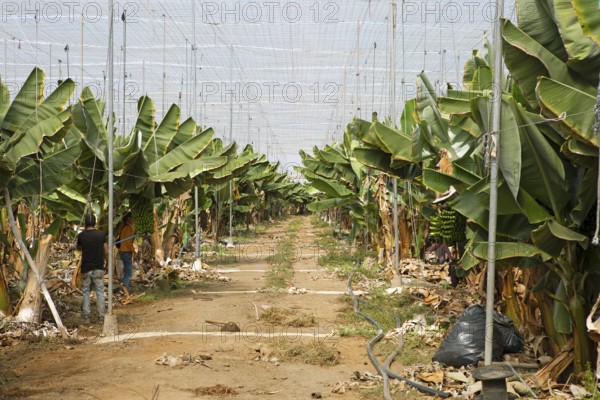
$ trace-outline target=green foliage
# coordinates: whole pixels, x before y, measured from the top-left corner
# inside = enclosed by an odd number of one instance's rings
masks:
[[[591,395],[591,397],[585,397],[592,400],[600,400],[600,388],[599,381],[596,377],[595,371],[592,369],[590,364],[588,363],[586,369],[583,374],[583,377],[581,382],[584,387]]]
[[[373,211],[362,208],[360,188],[368,186],[363,179],[364,173],[344,174],[353,157],[364,166],[423,188],[422,204],[429,202],[433,193],[451,193],[443,200],[447,209],[438,214],[426,215],[431,209],[416,206],[431,223],[431,234],[451,243],[462,241],[465,223],[469,220],[470,236],[461,260],[464,271],[487,257],[490,190],[489,173],[486,169],[486,159],[491,150],[496,153],[499,168],[496,247],[498,262],[513,265],[545,264],[551,271],[535,289],[549,291],[555,301],[552,322],[546,329],[549,337],[558,338],[557,332],[572,333],[575,339],[575,372],[582,372],[589,357],[589,340],[586,335],[585,318],[590,307],[589,300],[597,297],[600,289],[588,283],[599,278],[600,249],[589,245],[590,219],[595,212],[599,138],[593,127],[598,85],[600,64],[600,18],[585,2],[525,0],[517,4],[519,27],[509,20],[503,21],[504,61],[511,75],[502,84],[502,99],[493,99],[491,91],[493,71],[490,52],[475,52],[465,65],[461,91],[451,87],[441,98],[424,72],[419,75],[416,98],[407,102],[400,122],[380,123],[375,114],[372,123],[354,118],[342,143],[315,150],[315,157],[301,153],[306,177],[324,196],[313,208],[319,210],[334,207],[353,216],[356,224],[364,226],[367,215],[386,215],[391,206],[382,202]],[[500,130],[496,144],[488,134],[493,103],[501,101]],[[341,183],[349,190],[337,190]]]

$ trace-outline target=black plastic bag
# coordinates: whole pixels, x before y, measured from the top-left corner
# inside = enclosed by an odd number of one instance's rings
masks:
[[[476,364],[484,358],[485,340],[485,309],[480,305],[475,305],[466,309],[457,324],[453,326],[450,332],[442,342],[439,349],[434,356],[432,361],[437,361],[457,368],[463,366]],[[522,335],[518,332],[513,323],[509,318],[494,311],[493,359],[499,360],[504,353],[517,353],[523,351],[524,341]]]
[[[494,311],[494,336],[498,330],[501,338],[502,336],[504,348],[503,354],[510,353],[520,353],[524,351],[524,338],[514,325],[513,321],[508,317]]]

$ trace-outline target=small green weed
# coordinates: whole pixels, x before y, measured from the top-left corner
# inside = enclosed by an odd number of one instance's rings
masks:
[[[374,290],[363,298],[359,305],[360,310],[379,323],[384,331],[388,331],[396,328],[396,317],[400,323],[402,323],[413,318],[414,314],[423,314],[429,324],[433,323],[434,317],[434,312],[428,307],[423,306],[413,300],[409,294],[391,295],[382,290]],[[344,306],[338,317],[339,324],[338,333],[341,336],[347,336],[372,337],[376,332],[375,328],[367,321],[353,311],[353,305],[350,297],[343,297],[342,300]]]
[[[328,366],[334,366],[340,364],[340,351],[331,344],[326,341],[313,339],[307,341],[291,340],[285,337],[272,340],[272,344],[281,360],[290,362],[300,362],[311,365]]]
[[[591,397],[586,397],[587,399],[594,400],[600,400],[600,391],[598,379],[596,377],[594,372],[591,367],[589,363],[588,364],[586,370],[583,374],[582,380],[582,384],[585,388],[591,395]]]
[[[319,218],[312,218],[311,220],[311,224],[316,228],[325,228],[329,227],[329,224],[325,221]]]
[[[287,287],[293,277],[293,266],[294,253],[296,249],[295,244],[296,234],[300,227],[301,223],[299,220],[293,220],[286,228],[287,236],[278,242],[275,249],[275,254],[268,257],[266,261],[273,263],[267,275],[266,282],[268,288],[273,289],[281,289]]]

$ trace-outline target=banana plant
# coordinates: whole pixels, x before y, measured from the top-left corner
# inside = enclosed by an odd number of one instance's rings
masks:
[[[258,154],[254,153],[251,147],[247,147],[238,154],[238,147],[235,142],[225,146],[221,139],[216,138],[210,143],[205,152],[207,156],[218,157],[225,157],[226,163],[222,166],[201,176],[202,183],[210,185],[206,191],[206,195],[210,200],[212,207],[211,213],[213,225],[213,232],[215,244],[219,243],[219,238],[225,225],[224,221],[226,205],[233,201],[234,206],[236,199],[230,199],[229,183],[247,172],[255,161],[259,158]],[[239,195],[236,184],[234,186],[235,190],[234,197],[238,197]]]
[[[59,328],[65,334],[64,327],[44,282],[48,254],[47,250],[56,232],[53,230],[43,236],[43,246],[37,246],[42,242],[42,238],[34,238],[33,249],[41,249],[39,253],[32,256],[17,227],[12,208],[12,199],[22,200],[35,195],[41,197],[67,181],[68,181],[72,165],[79,155],[79,148],[65,148],[62,144],[58,144],[66,134],[71,123],[71,114],[66,104],[74,89],[74,83],[70,80],[66,80],[53,92],[44,99],[44,72],[35,67],[12,102],[6,86],[0,80],[0,184],[12,232],[28,264],[30,273],[19,312],[18,319],[24,322],[36,322],[40,319],[39,304],[40,291],[44,296]],[[0,288],[3,306],[10,305],[3,283]],[[21,230],[26,228],[21,224]],[[4,314],[9,310],[3,309]]]
[[[70,179],[70,167],[79,156],[80,150],[76,145],[69,147],[63,145],[62,140],[68,132],[71,122],[70,110],[65,105],[75,86],[73,81],[69,79],[64,81],[48,97],[44,98],[44,72],[35,67],[11,103],[7,86],[0,81],[0,189],[8,188],[13,198],[18,199],[49,193]]]
[[[549,29],[544,33],[522,23],[517,27],[508,21],[504,21],[503,34],[506,46],[506,63],[521,92],[529,94],[527,106],[539,111],[550,120],[541,124],[539,116],[529,114],[522,107],[518,107],[519,125],[524,125],[528,138],[539,139],[534,148],[541,158],[538,162],[541,181],[536,184],[547,197],[536,196],[536,200],[542,202],[550,215],[532,231],[532,243],[547,257],[546,265],[551,269],[546,278],[536,289],[549,290],[552,282],[559,282],[555,293],[554,324],[560,332],[573,335],[575,346],[575,372],[584,371],[589,360],[589,345],[584,320],[599,291],[588,282],[599,275],[600,250],[588,242],[593,233],[586,226],[595,218],[597,197],[593,188],[598,185],[598,150],[600,138],[593,128],[600,62],[600,46],[597,39],[600,33],[596,14],[588,16],[582,4],[559,0],[548,3],[548,13],[538,8],[540,1],[530,0],[519,6],[520,15],[534,11],[533,17]],[[524,166],[527,160],[526,154],[521,160]],[[526,72],[531,77],[524,79]]]
[[[456,135],[448,129],[448,122],[442,119],[438,107],[432,107],[435,103],[435,94],[425,75],[421,75],[419,82],[419,98],[407,101],[397,128],[389,121],[384,124],[379,122],[375,114],[371,123],[356,118],[350,125],[350,131],[361,143],[354,149],[357,161],[390,177],[399,179],[399,228],[401,257],[411,257],[411,243],[414,243],[415,255],[420,253],[425,243],[426,222],[435,211],[431,204],[434,199],[433,194],[424,187],[421,179],[422,169],[439,161],[438,154],[450,148],[454,154],[454,147],[448,145],[455,139],[464,140],[471,135],[464,132],[460,135]],[[389,204],[393,203],[392,191],[390,187],[386,192],[386,199]],[[443,127],[442,133],[432,130],[431,126]],[[385,206],[390,211],[392,206]]]
[[[590,232],[586,227],[595,216],[596,195],[594,190],[598,177],[598,138],[592,129],[595,86],[598,82],[597,76],[586,73],[588,66],[599,62],[597,45],[581,35],[581,26],[572,26],[575,11],[559,0],[548,5],[555,9],[548,11],[544,2],[521,2],[518,9],[524,19],[533,18],[537,23],[515,26],[509,21],[504,21],[505,60],[513,79],[508,79],[502,99],[501,131],[499,137],[499,164],[501,175],[499,198],[498,233],[502,236],[496,245],[499,262],[539,262],[550,268],[546,276],[534,289],[538,291],[549,291],[555,300],[551,318],[545,317],[548,333],[558,345],[564,342],[562,335],[573,335],[575,342],[575,371],[583,371],[589,359],[589,347],[584,320],[592,300],[598,295],[598,289],[589,285],[590,277],[598,275],[599,249],[589,245]],[[439,192],[453,185],[459,193],[449,203],[478,227],[472,235],[468,253],[463,259],[463,268],[468,268],[480,259],[485,259],[489,188],[487,178],[458,160],[453,162],[454,172],[450,174],[430,169],[424,169],[423,180],[426,185]],[[458,115],[468,118],[482,132],[490,131],[487,122],[491,107],[488,93],[482,91],[466,96],[457,96],[453,93],[438,102],[440,108],[448,113],[451,119]],[[471,154],[470,164],[476,165],[484,150],[478,145]],[[537,15],[531,17],[530,10],[536,10]]]
[[[378,176],[379,172],[370,170],[367,166],[360,162],[356,153],[360,144],[358,140],[352,138],[352,128],[350,124],[342,142],[326,146],[322,150],[315,147],[312,155],[302,152],[300,153],[304,167],[298,169],[311,184],[314,189],[321,193],[321,198],[308,204],[307,208],[314,212],[321,212],[332,209],[339,209],[352,220],[350,233],[353,240],[363,240],[367,246],[378,248],[378,243],[385,242],[378,233],[382,222],[376,199]]]
[[[489,182],[485,168],[486,155],[497,146],[500,172],[498,229],[499,239],[496,245],[499,261],[514,265],[539,263],[547,266],[550,272],[534,289],[549,292],[554,299],[553,319],[543,312],[549,335],[559,344],[564,341],[563,335],[572,334],[575,340],[575,371],[582,372],[589,358],[585,321],[591,299],[598,295],[598,288],[592,287],[590,277],[598,275],[599,249],[589,245],[589,221],[595,217],[596,187],[598,180],[598,148],[600,139],[592,129],[593,113],[600,62],[598,45],[594,40],[599,24],[578,25],[577,21],[590,18],[566,1],[545,2],[532,0],[519,3],[520,20],[529,22],[516,26],[509,21],[504,21],[503,36],[505,41],[504,58],[511,74],[503,83],[504,94],[501,99],[491,99],[492,72],[489,63],[490,55],[475,53],[465,66],[463,90],[449,88],[446,96],[438,98],[423,73],[420,77],[417,98],[408,102],[400,128],[358,120],[351,123],[351,131],[361,142],[360,150],[355,152],[361,162],[393,176],[404,177],[408,166],[417,165],[421,170],[412,178],[434,192],[443,193],[452,188],[457,192],[446,203],[467,218],[471,227],[470,241],[463,259],[463,268],[467,270],[479,260],[486,258],[489,209]],[[488,124],[492,101],[502,101],[501,130],[498,143],[491,143],[483,133],[490,130]],[[450,161],[443,162],[437,155],[446,152]],[[321,168],[323,174],[331,171]]]

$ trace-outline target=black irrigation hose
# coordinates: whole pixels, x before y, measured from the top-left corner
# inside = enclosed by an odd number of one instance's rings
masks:
[[[384,366],[380,365],[373,352],[372,346],[379,341],[384,335],[382,328],[377,322],[359,310],[358,305],[359,301],[352,290],[352,278],[356,270],[362,261],[359,259],[350,274],[347,283],[347,292],[352,297],[354,312],[364,318],[378,330],[378,334],[366,346],[369,359],[375,368],[383,378],[384,388],[384,397],[386,400],[391,399],[389,391],[389,377],[405,383],[410,386],[418,390],[427,394],[444,398],[449,398],[449,394],[417,383],[408,379],[401,377],[389,370],[389,366],[395,355],[388,357]],[[361,303],[368,304],[365,300],[360,300]]]
[[[353,311],[365,319],[377,329],[378,333],[367,345],[366,348],[368,356],[372,364],[378,372],[383,377],[384,395],[384,400],[392,400],[389,390],[389,377],[384,369],[379,363],[373,352],[372,346],[379,341],[384,335],[383,329],[381,327],[377,322],[359,310],[357,297],[353,293],[351,285],[353,274],[362,261],[359,259],[353,269],[349,276],[347,284],[347,290],[353,301]]]

